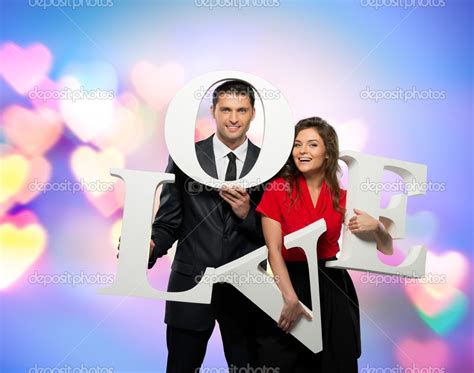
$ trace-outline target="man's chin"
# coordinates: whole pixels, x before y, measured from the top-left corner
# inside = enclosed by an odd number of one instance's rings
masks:
[[[245,138],[245,134],[241,134],[231,133],[229,134],[227,134],[226,137],[227,141],[232,142],[238,141],[239,140],[243,140]]]

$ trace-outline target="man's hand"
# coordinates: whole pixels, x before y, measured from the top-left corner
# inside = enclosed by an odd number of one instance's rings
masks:
[[[149,253],[149,258],[151,257],[153,250],[155,246],[154,242],[152,241],[154,240],[150,240]],[[117,253],[117,258],[119,258],[119,254],[120,246],[121,237],[119,237],[119,242],[117,248],[118,252]]]
[[[225,201],[229,203],[232,209],[236,216],[243,220],[247,217],[250,209],[250,197],[246,190],[240,187],[236,186],[232,188],[223,186],[219,193],[219,194]]]

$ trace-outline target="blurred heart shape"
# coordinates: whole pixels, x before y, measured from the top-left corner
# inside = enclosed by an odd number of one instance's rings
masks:
[[[115,109],[113,97],[104,92],[105,96],[101,98],[95,97],[90,97],[85,93],[81,83],[74,77],[69,76],[63,78],[60,83],[61,88],[71,92],[70,97],[65,98],[60,100],[60,110],[64,120],[67,125],[79,139],[85,142],[91,141],[100,135],[108,128],[113,127],[114,121]]]
[[[60,88],[58,84],[48,78],[43,79],[33,90],[29,91],[28,96],[32,103],[35,108],[47,108],[58,112],[61,94]]]
[[[468,270],[468,263],[466,258],[460,253],[456,251],[450,251],[441,255],[440,256],[428,250],[427,257],[426,274],[424,278],[408,284],[404,287],[409,298],[416,308],[425,315],[432,317],[449,308],[455,300],[456,294],[458,294],[458,288],[462,287],[467,276]]]
[[[105,192],[100,195],[94,195],[90,193],[84,193],[87,199],[103,216],[108,217],[115,213],[118,210],[123,207],[124,199],[124,183],[118,179],[117,182],[112,186],[112,190]]]
[[[45,108],[38,109],[33,111],[18,105],[14,105],[7,108],[3,113],[2,118],[4,122],[4,129],[7,139],[23,153],[32,156],[44,154],[56,144],[62,133],[62,123],[61,118],[57,113],[52,110]]]
[[[156,110],[162,110],[170,101],[177,91],[184,84],[184,70],[180,65],[171,62],[160,66],[157,66],[147,61],[141,61],[134,65],[131,74],[131,81],[136,91],[143,100],[152,108]]]
[[[0,47],[0,73],[3,77],[14,90],[23,96],[36,85],[45,79],[51,67],[52,59],[52,55],[48,48],[44,45],[39,43],[33,44],[25,48],[23,48],[16,44],[11,42],[7,42]]]
[[[468,307],[468,301],[463,292],[456,290],[451,303],[447,307],[436,314],[431,316],[427,315],[418,309],[418,313],[421,319],[435,332],[439,335],[443,336],[452,331],[455,327],[459,325],[466,315]]]
[[[448,345],[443,340],[437,339],[430,339],[421,341],[413,338],[405,338],[397,343],[397,347],[395,349],[396,358],[400,365],[405,368],[410,368],[414,371],[424,371],[424,369],[436,368],[441,369],[446,368],[450,359],[450,353]]]
[[[103,149],[109,147],[114,147],[127,154],[137,149],[146,140],[145,133],[145,127],[144,122],[140,114],[140,110],[139,103],[136,97],[129,93],[125,93],[115,102],[114,125],[108,128],[105,128],[103,132],[99,134],[92,142],[96,145]]]
[[[0,262],[0,289],[6,289],[21,277],[25,272],[40,256],[46,246],[47,236],[46,232],[40,224],[30,224],[21,228],[16,227],[13,223],[8,222],[0,224],[0,251],[2,260]]]
[[[123,168],[125,163],[123,155],[116,148],[108,148],[101,151],[97,151],[88,146],[79,146],[73,153],[71,157],[71,167],[76,178],[82,184],[82,190],[91,204],[105,216],[109,216],[122,206],[117,199],[116,195],[118,187],[116,183],[118,179],[110,175],[110,168]]]
[[[0,179],[0,202],[3,204],[21,191],[27,179],[28,173],[30,172],[30,168],[28,160],[20,154],[9,154],[0,158],[0,168],[2,171],[2,176]]]
[[[40,193],[44,193],[44,184],[48,182],[51,176],[52,171],[52,167],[50,163],[46,158],[42,157],[35,157],[29,159],[30,167],[30,171],[27,178],[27,183],[17,195],[16,197],[16,201],[23,204],[27,204]]]
[[[48,160],[40,156],[28,158],[14,151],[11,151],[0,157],[0,164],[4,176],[0,181],[0,198],[3,198],[0,208],[0,215],[2,215],[17,203],[26,204],[36,197],[40,193],[44,191],[43,185],[48,182],[51,176],[52,168]],[[26,176],[22,179],[21,186],[13,191],[11,189],[13,184],[18,183],[18,173],[24,168],[26,168]],[[3,162],[7,161],[5,169],[3,167]],[[13,163],[8,162],[13,158]]]

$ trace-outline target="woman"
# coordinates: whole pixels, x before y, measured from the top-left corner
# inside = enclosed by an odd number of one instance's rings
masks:
[[[280,373],[293,372],[340,372],[344,373],[357,372],[357,360],[360,355],[360,335],[358,301],[353,283],[346,270],[326,268],[324,262],[336,259],[336,254],[339,250],[338,241],[345,214],[346,191],[339,188],[337,174],[340,170],[338,163],[339,152],[337,135],[333,127],[319,117],[313,117],[299,121],[295,128],[295,138],[292,153],[278,177],[269,183],[257,209],[262,216],[262,227],[269,253],[268,259],[284,299],[284,306],[277,326],[273,320],[262,314],[258,324],[258,346],[261,365],[278,368]],[[314,354],[292,336],[288,334],[301,317],[311,318],[298,301],[311,308],[311,301],[308,269],[304,253],[301,248],[285,249],[281,238],[322,218],[326,220],[327,230],[319,239],[317,244],[323,347],[322,353]],[[354,209],[355,215],[349,220],[348,229],[355,234],[371,232],[380,251],[386,254],[393,254],[392,239],[384,226],[377,220],[362,211]]]

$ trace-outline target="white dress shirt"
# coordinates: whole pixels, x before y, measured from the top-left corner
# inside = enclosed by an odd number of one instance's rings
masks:
[[[229,162],[229,158],[227,156],[228,152],[233,152],[236,157],[237,179],[241,177],[240,176],[246,156],[248,147],[248,138],[238,147],[234,150],[232,150],[227,146],[218,138],[217,133],[213,137],[213,146],[218,179],[224,180]]]

